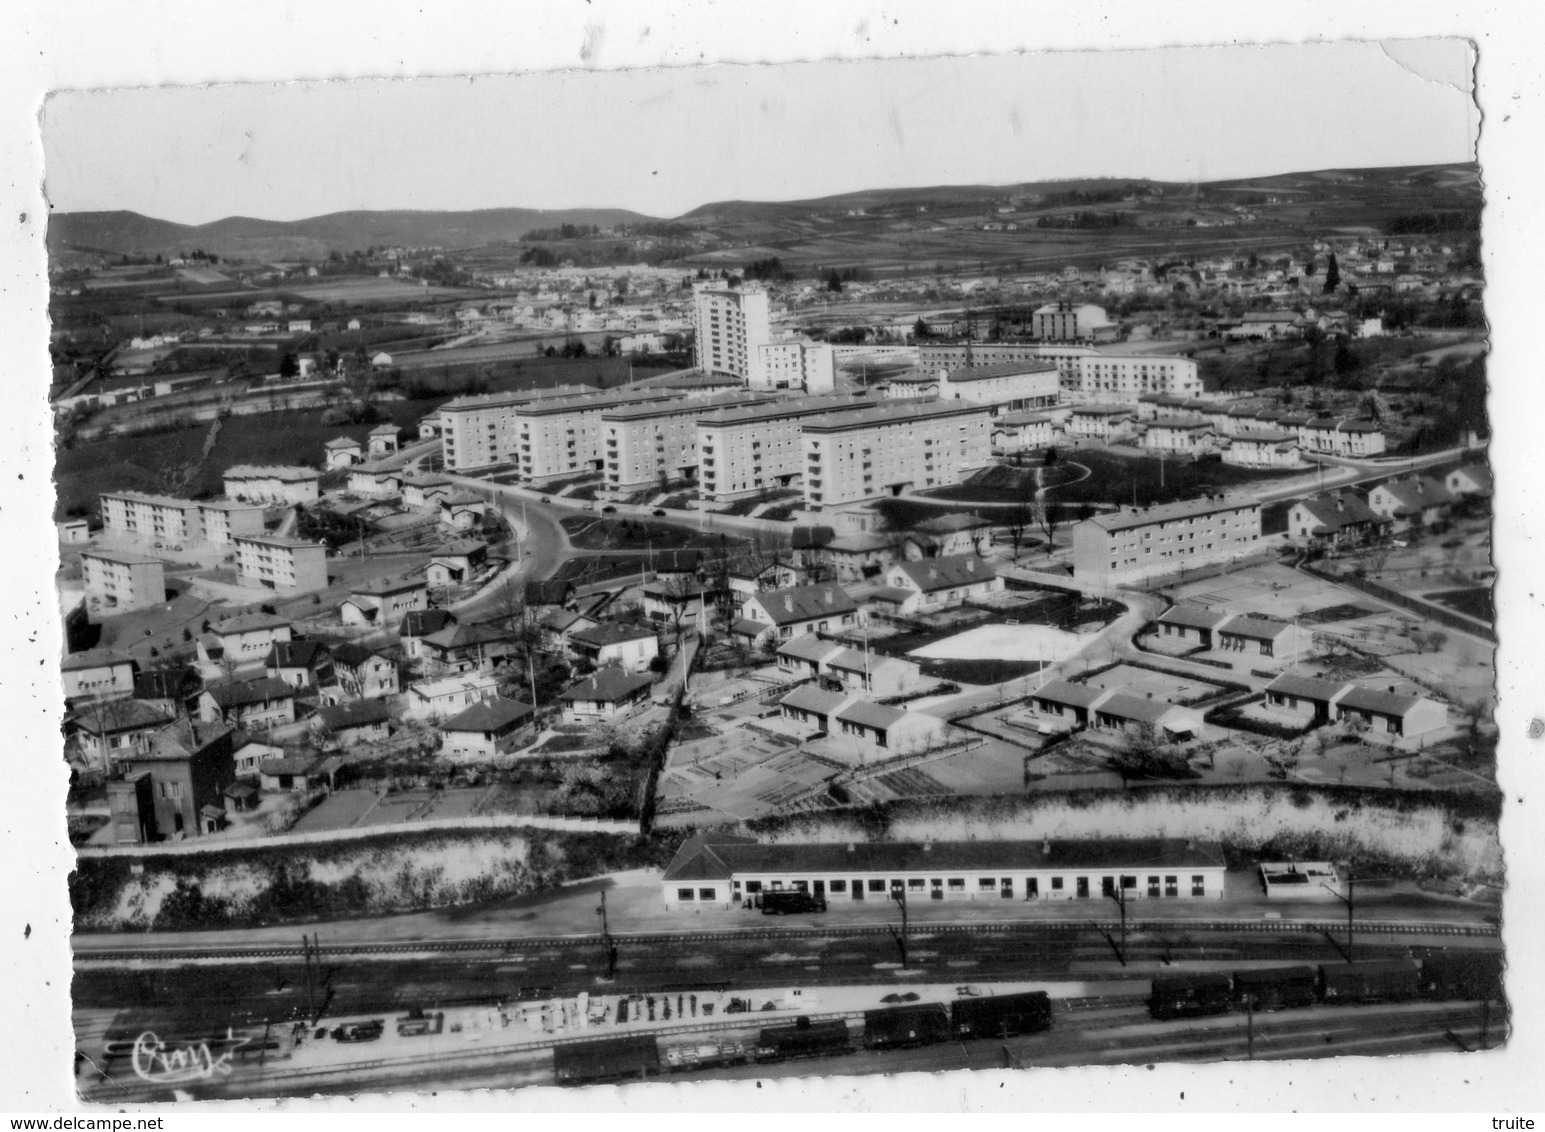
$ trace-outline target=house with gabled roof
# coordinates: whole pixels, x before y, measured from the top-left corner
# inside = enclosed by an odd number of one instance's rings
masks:
[[[1232,615],[1227,610],[1217,610],[1190,603],[1174,604],[1154,621],[1154,635],[1162,639],[1203,649],[1211,649],[1215,644],[1214,631]]]
[[[423,637],[420,642],[422,657],[440,667],[441,671],[460,672],[489,667],[503,660],[516,650],[509,630],[492,622],[470,624],[453,624]]]
[[[245,613],[213,623],[207,631],[199,635],[196,643],[199,666],[206,679],[216,678],[228,668],[237,671],[262,664],[274,644],[293,640],[291,622],[275,615],[260,613]]]
[[[781,671],[795,678],[814,679],[824,671],[824,661],[843,651],[843,646],[823,639],[813,634],[806,634],[791,639],[779,646],[775,654],[777,665]]]
[[[389,738],[391,734],[391,719],[385,703],[378,699],[362,699],[337,704],[320,706],[309,721],[314,733],[330,738],[345,747],[365,742],[373,742]]]
[[[646,674],[630,674],[619,666],[605,667],[576,682],[558,696],[564,705],[564,722],[577,724],[616,721],[630,717],[638,708],[648,703],[653,680]]]
[[[832,718],[836,711],[856,698],[850,693],[827,690],[812,684],[806,684],[793,689],[779,700],[781,714],[785,718],[809,726],[818,732],[830,732],[832,728]]]
[[[1336,698],[1347,686],[1342,682],[1286,673],[1274,679],[1265,689],[1264,702],[1268,709],[1293,716],[1306,726],[1317,726],[1331,721]]]
[[[1312,643],[1312,633],[1302,629],[1294,622],[1287,622],[1254,614],[1238,614],[1231,617],[1216,628],[1217,648],[1222,651],[1245,653],[1250,657],[1262,657],[1280,659],[1292,657],[1309,650]]]
[[[1121,692],[1111,692],[1095,704],[1092,710],[1092,726],[1098,730],[1129,732],[1142,727],[1150,727],[1162,738],[1183,740],[1200,736],[1202,728],[1202,713],[1186,707],[1147,697],[1141,697]]]
[[[346,469],[362,462],[364,458],[364,450],[359,441],[349,437],[341,436],[324,443],[326,470]]]
[[[490,759],[498,754],[507,752],[531,738],[535,712],[532,705],[516,700],[498,697],[469,706],[439,726],[443,737],[441,752],[445,757],[459,761]]]
[[[588,660],[598,668],[617,664],[630,673],[646,672],[659,653],[659,644],[656,627],[651,625],[602,622],[568,634],[570,646],[578,656]]]
[[[921,712],[915,712],[862,699],[854,698],[836,710],[832,717],[835,727],[833,737],[844,737],[858,742],[861,746],[894,755],[907,754],[926,749],[943,739],[947,726],[943,719]]]
[[[966,601],[979,600],[1002,589],[1003,582],[987,562],[973,554],[896,562],[885,573],[886,588],[905,594],[898,602],[887,596],[886,600],[905,616],[956,607]]]
[[[372,699],[395,695],[400,691],[398,666],[391,658],[376,650],[357,643],[349,642],[331,647],[335,680],[339,691],[346,696],[365,699]]]
[[[425,638],[457,624],[457,618],[448,610],[438,609],[411,610],[405,614],[398,628],[398,636],[404,656],[415,658],[424,655],[422,645]]]
[[[1110,693],[1059,678],[1054,678],[1046,681],[1031,694],[1030,703],[1039,720],[1037,728],[1045,733],[1075,730],[1089,725],[1092,708]]]
[[[949,514],[924,520],[914,525],[903,537],[901,543],[901,555],[910,562],[928,558],[945,558],[979,554],[985,551],[990,543],[992,524],[973,514]]]
[[[1454,498],[1445,487],[1432,478],[1424,476],[1412,476],[1382,483],[1371,489],[1368,495],[1368,506],[1376,514],[1390,521],[1392,531],[1397,533],[1416,528],[1427,527],[1443,519],[1451,508]]]
[[[1390,521],[1372,510],[1364,500],[1351,491],[1337,491],[1304,499],[1294,503],[1289,512],[1289,536],[1299,542],[1337,548],[1359,545],[1380,537],[1390,530]]]
[[[488,545],[482,541],[475,539],[462,539],[446,544],[436,551],[426,568],[425,577],[428,587],[444,587],[459,585],[472,579],[488,563]]]
[[[262,676],[250,678],[232,678],[207,684],[196,700],[196,715],[204,723],[220,723],[250,731],[269,729],[295,721],[295,690],[284,681],[275,677]]]
[[[74,737],[81,755],[89,766],[105,770],[114,761],[140,753],[147,749],[153,737],[172,722],[172,716],[156,705],[133,699],[90,702],[67,719],[66,731]]]
[[[1394,686],[1378,689],[1351,683],[1339,693],[1332,704],[1336,722],[1356,724],[1367,728],[1372,734],[1394,738],[1418,738],[1448,726],[1448,714],[1445,704],[1424,697],[1397,692]]]
[[[1459,468],[1449,473],[1445,478],[1444,485],[1450,494],[1455,497],[1477,496],[1483,498],[1489,498],[1493,490],[1493,480],[1490,468],[1484,464],[1471,464]]]
[[[330,648],[326,643],[315,640],[292,640],[274,643],[265,658],[264,667],[267,675],[280,679],[298,691],[305,689],[320,689],[335,684],[334,666]]]
[[[127,656],[102,647],[68,654],[62,659],[61,666],[66,701],[71,704],[91,700],[124,698],[134,695],[138,662]]]
[[[411,572],[406,576],[393,576],[377,578],[354,587],[338,608],[340,618],[344,625],[388,627],[399,624],[408,613],[426,609],[428,605],[428,584],[423,574]]]
[[[123,775],[108,782],[108,800],[115,843],[129,844],[181,839],[216,832],[225,825],[224,791],[235,783],[234,728],[218,723],[199,723],[184,719],[177,721],[158,732],[146,749],[122,761]]]
[[[439,518],[441,523],[457,531],[469,531],[481,527],[490,511],[489,502],[480,496],[465,492],[459,492],[442,497],[439,501]]]
[[[731,631],[754,647],[770,640],[782,641],[809,632],[835,632],[857,623],[857,605],[841,586],[833,582],[759,592],[747,600],[741,608],[741,619],[732,624]]]

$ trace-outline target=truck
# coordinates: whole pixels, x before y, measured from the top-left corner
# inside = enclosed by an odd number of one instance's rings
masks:
[[[951,1003],[950,1013],[955,1035],[961,1039],[984,1038],[1004,1038],[1016,1035],[1036,1033],[1049,1029],[1052,1024],[1050,999],[1045,991],[957,999]]]

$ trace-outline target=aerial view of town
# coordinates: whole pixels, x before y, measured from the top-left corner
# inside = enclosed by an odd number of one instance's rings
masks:
[[[78,1095],[101,1104],[373,1092],[1484,1051],[1507,1042],[1496,752],[1492,532],[1479,167],[1456,163],[1304,170],[1187,183],[1140,176],[877,188],[812,199],[712,201],[668,218],[617,208],[370,211],[187,224],[127,211],[55,211],[48,227],[62,664]]]

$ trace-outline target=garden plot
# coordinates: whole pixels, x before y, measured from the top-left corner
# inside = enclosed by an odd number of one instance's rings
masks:
[[[1028,624],[1006,624],[981,626],[911,651],[908,655],[923,658],[973,659],[986,658],[1005,660],[1058,662],[1074,657],[1094,635],[1082,635],[1044,625]]]
[[[658,787],[662,817],[668,816],[676,804],[712,811],[720,818],[746,819],[775,812],[796,797],[819,785],[833,774],[835,768],[792,747],[742,730],[735,730],[719,737],[673,748]]]

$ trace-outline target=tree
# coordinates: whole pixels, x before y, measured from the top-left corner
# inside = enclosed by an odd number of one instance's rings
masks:
[[[913,336],[916,341],[922,341],[931,338],[933,334],[932,330],[923,318],[919,317],[913,327]]]
[[[836,268],[831,268],[827,274],[825,282],[826,290],[833,293],[839,293],[843,291],[843,283],[840,275]]]
[[[1328,258],[1322,290],[1324,294],[1333,294],[1340,283],[1340,276],[1338,260],[1333,251]]]
[[[281,358],[278,371],[280,376],[287,379],[295,377],[299,372],[299,362],[295,354],[287,351]]]
[[[1054,535],[1060,524],[1060,518],[1057,505],[1038,499],[1031,505],[1034,522],[1046,538],[1046,552],[1049,557],[1055,549]]]

